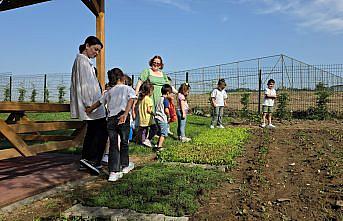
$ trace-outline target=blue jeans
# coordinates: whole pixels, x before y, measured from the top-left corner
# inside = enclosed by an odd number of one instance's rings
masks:
[[[125,167],[129,165],[129,152],[128,141],[130,129],[130,117],[127,117],[125,123],[118,125],[119,120],[118,118],[125,112],[123,111],[118,114],[118,115],[111,117],[108,118],[108,122],[107,126],[109,138],[110,139],[109,158],[109,162],[108,164],[109,168],[109,172],[119,172],[121,171],[121,167]],[[120,148],[118,145],[118,136],[119,135],[121,140],[120,144]]]
[[[178,120],[177,135],[183,137],[185,137],[185,131],[186,123],[187,115],[185,119],[184,117],[183,119],[182,114],[180,110],[177,110],[176,112]]]

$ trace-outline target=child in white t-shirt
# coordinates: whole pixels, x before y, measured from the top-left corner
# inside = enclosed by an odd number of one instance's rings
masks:
[[[272,79],[270,79],[269,81],[268,79],[267,86],[268,86],[265,90],[264,96],[263,111],[263,122],[261,125],[262,128],[266,127],[266,121],[268,117],[268,123],[267,127],[270,128],[275,128],[275,127],[272,123],[272,114],[273,110],[274,102],[277,96],[276,95],[276,90],[274,89],[275,83],[276,82]]]
[[[217,86],[217,88],[213,89],[212,93],[211,94],[212,117],[211,125],[210,128],[214,128],[215,124],[216,124],[218,128],[224,128],[222,120],[224,109],[225,106],[227,106],[227,101],[226,103],[227,95],[227,94],[225,90],[226,84],[225,79],[219,79]]]

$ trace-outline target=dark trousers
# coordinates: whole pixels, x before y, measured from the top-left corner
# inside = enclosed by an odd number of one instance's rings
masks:
[[[85,159],[93,162],[97,165],[100,165],[103,153],[105,149],[108,135],[107,132],[107,125],[106,118],[100,118],[102,119],[92,120],[88,120],[86,121],[87,127],[87,129],[83,144],[82,155],[82,159]]]
[[[109,172],[119,172],[121,171],[121,167],[127,167],[129,164],[128,141],[130,129],[130,117],[128,116],[125,122],[125,123],[118,125],[119,119],[119,117],[125,112],[121,111],[118,115],[111,117],[108,118],[107,128],[110,141],[109,156]],[[120,148],[118,145],[118,134],[120,137]]]
[[[154,125],[147,126],[145,127],[139,126],[138,132],[139,142],[141,144],[146,139],[152,140],[157,133],[157,131],[158,129],[156,124],[152,124]]]

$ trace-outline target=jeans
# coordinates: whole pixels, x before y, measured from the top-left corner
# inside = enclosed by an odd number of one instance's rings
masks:
[[[217,107],[213,107],[212,110],[212,116],[211,125],[215,126],[215,124],[220,125],[222,125],[222,120],[224,107],[223,106],[219,106]]]
[[[119,117],[125,112],[123,111],[118,114],[119,115],[113,116],[108,118],[108,122],[107,126],[109,138],[110,139],[109,158],[108,167],[109,165],[109,172],[119,172],[121,171],[121,167],[126,167],[129,165],[128,140],[130,129],[130,117],[128,116],[125,122],[125,123],[118,125],[119,119]],[[120,148],[118,145],[118,134],[120,137]]]
[[[178,120],[177,135],[183,137],[185,137],[185,131],[186,123],[187,115],[184,119],[182,116],[182,114],[180,110],[178,110],[176,111]]]
[[[83,144],[82,155],[81,159],[85,159],[95,163],[96,165],[100,165],[103,154],[105,149],[108,136],[106,128],[107,123],[105,118],[100,118],[102,119],[92,120],[87,120],[86,122],[87,126],[87,130],[85,136]]]

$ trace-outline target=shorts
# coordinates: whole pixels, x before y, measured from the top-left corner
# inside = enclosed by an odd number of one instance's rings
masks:
[[[156,120],[156,123],[158,127],[158,133],[156,133],[160,136],[167,137],[168,135],[169,128],[169,124],[161,121],[160,120]]]
[[[262,108],[263,113],[272,113],[273,111],[273,106],[267,106],[263,105]]]

